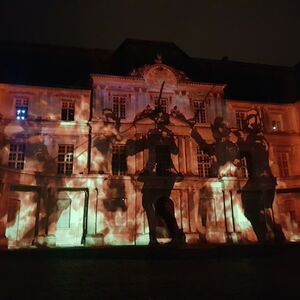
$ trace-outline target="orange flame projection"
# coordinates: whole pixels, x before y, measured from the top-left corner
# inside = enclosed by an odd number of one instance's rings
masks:
[[[153,70],[149,65],[139,72],[140,77],[128,78],[106,77],[94,78],[95,94],[91,96],[95,106],[91,115],[90,92],[58,89],[43,91],[39,104],[45,112],[42,119],[35,113],[29,114],[29,120],[19,123],[11,117],[7,119],[0,118],[0,180],[0,246],[5,239],[9,248],[44,246],[50,247],[124,245],[141,245],[149,243],[149,230],[160,244],[176,240],[189,243],[257,242],[258,231],[254,223],[259,216],[269,217],[267,232],[274,239],[275,226],[281,224],[286,239],[290,241],[300,241],[299,219],[300,206],[296,200],[299,194],[277,194],[267,206],[253,211],[249,199],[255,199],[254,194],[266,200],[265,192],[272,189],[261,184],[259,192],[250,170],[249,178],[240,178],[236,176],[239,166],[238,162],[247,151],[243,152],[245,144],[252,151],[254,145],[263,155],[266,170],[258,176],[262,183],[267,176],[275,191],[275,181],[267,163],[269,147],[259,125],[255,124],[256,116],[253,110],[247,117],[248,123],[254,128],[252,132],[240,133],[229,128],[223,118],[215,115],[223,109],[214,97],[214,88],[221,94],[223,87],[186,83],[188,79],[159,63]],[[213,98],[208,106],[217,105],[211,112],[215,120],[213,124],[197,124],[196,119],[186,104],[207,93]],[[107,106],[113,111],[112,93],[120,93],[124,99],[128,98],[128,117],[117,122],[105,119],[100,110]],[[57,175],[58,147],[61,144],[74,145],[71,175]],[[11,141],[26,144],[25,169],[8,169]],[[71,122],[60,121],[60,107],[56,102],[62,97],[70,97],[75,101],[75,120]],[[198,178],[196,145],[210,158],[205,162],[212,166],[206,178]],[[126,158],[126,170],[115,174],[112,167],[113,151],[117,144]],[[172,110],[160,103],[158,108],[153,108],[159,90],[168,104],[174,106]],[[290,184],[286,181],[278,180],[278,189],[286,189]],[[152,197],[156,198],[148,206],[144,203]],[[162,81],[166,82],[164,91],[159,89]],[[33,87],[27,94],[36,93]],[[297,186],[296,178],[290,185]],[[147,218],[154,212],[151,221]],[[119,165],[123,158],[119,156]],[[150,95],[146,93],[148,87]]]

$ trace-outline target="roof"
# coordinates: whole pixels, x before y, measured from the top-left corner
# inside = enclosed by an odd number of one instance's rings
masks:
[[[53,46],[45,45],[35,45],[20,43],[4,42],[0,42],[0,83],[11,83],[44,86],[69,87],[72,88],[90,88],[90,73],[105,70],[107,61],[113,51],[98,49],[84,49],[72,47]]]
[[[166,42],[126,39],[115,51],[103,49],[87,49],[72,47],[38,45],[10,42],[0,42],[0,82],[46,86],[70,87],[75,88],[90,88],[90,73],[106,74],[127,76],[132,70],[153,63],[158,54],[162,56],[162,62],[172,67],[185,72],[190,79],[197,82],[224,83],[228,85],[227,96],[232,99],[273,102],[292,102],[300,98],[300,64],[293,67],[272,66],[231,61],[227,59],[219,60],[203,59],[190,57],[172,42]]]

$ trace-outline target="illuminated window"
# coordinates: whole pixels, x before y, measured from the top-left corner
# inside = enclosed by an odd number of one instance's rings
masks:
[[[246,178],[248,177],[247,166],[246,159],[244,156],[240,161],[240,165],[238,169],[238,177],[241,178]]]
[[[167,98],[162,97],[160,100],[160,106],[162,111],[166,113],[167,112],[168,100]],[[158,102],[158,97],[154,97],[154,104],[155,108],[158,108],[159,103]]]
[[[58,145],[58,151],[57,170],[58,174],[60,174],[71,175],[73,170],[73,159],[74,145]]]
[[[204,151],[197,147],[197,158],[198,172],[199,176],[204,178],[209,176],[211,164],[209,155],[205,154]]]
[[[168,175],[169,173],[170,168],[172,167],[172,162],[171,158],[170,147],[167,145],[159,145],[157,146],[156,147],[156,171],[157,175],[161,176]]]
[[[126,117],[126,96],[113,96],[113,112],[115,116],[116,117],[121,119],[125,119]]]
[[[275,131],[282,131],[281,121],[279,120],[272,120],[272,130]]]
[[[279,176],[282,177],[288,177],[289,175],[288,157],[288,153],[286,152],[279,152],[277,155],[277,159],[279,170]]]
[[[284,130],[283,121],[282,115],[279,113],[271,113],[270,119],[271,121],[271,130],[274,132],[279,132]]]
[[[126,152],[125,145],[119,145],[121,144],[117,145],[113,145],[112,162],[112,171],[113,175],[126,175],[127,173],[127,157]]]
[[[237,111],[235,112],[236,122],[236,126],[237,128],[242,130],[243,129],[246,127],[246,119],[245,121],[246,112],[244,111]]]
[[[19,120],[25,120],[27,119],[28,111],[28,98],[16,98],[16,119]]]
[[[207,123],[207,118],[206,105],[204,101],[194,101],[193,104],[193,106],[195,117],[196,122],[201,123]]]
[[[62,100],[61,120],[66,121],[74,121],[75,109],[75,101],[73,100]]]
[[[8,162],[8,166],[12,168],[19,169],[24,169],[25,148],[25,144],[10,144],[10,149]]]

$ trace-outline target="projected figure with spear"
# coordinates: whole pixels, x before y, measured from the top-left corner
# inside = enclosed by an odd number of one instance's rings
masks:
[[[148,118],[154,121],[155,128],[149,130],[143,138],[136,140],[129,140],[126,145],[127,155],[133,155],[146,149],[149,151],[149,158],[143,170],[139,175],[138,180],[144,183],[142,190],[142,204],[147,216],[149,227],[149,245],[158,245],[156,230],[156,222],[157,216],[161,217],[166,225],[173,244],[185,243],[185,235],[178,225],[175,217],[173,201],[169,198],[175,182],[183,179],[182,174],[177,171],[172,161],[171,154],[178,155],[178,148],[175,143],[174,134],[166,127],[170,123],[169,118],[169,114],[163,111],[161,105],[161,97],[164,85],[163,81],[159,94],[157,107],[153,109],[149,106],[135,117],[134,123],[142,119]]]

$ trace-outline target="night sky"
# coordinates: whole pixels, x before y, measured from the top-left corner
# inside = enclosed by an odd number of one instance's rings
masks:
[[[106,0],[0,0],[0,41],[15,41],[44,44],[75,46],[90,48],[115,49],[127,38],[133,38],[174,42],[189,55],[194,57],[220,59],[226,55],[231,60],[279,65],[293,66],[300,61],[300,1],[296,0],[277,1],[263,0],[188,0],[182,1],[178,0]]]

